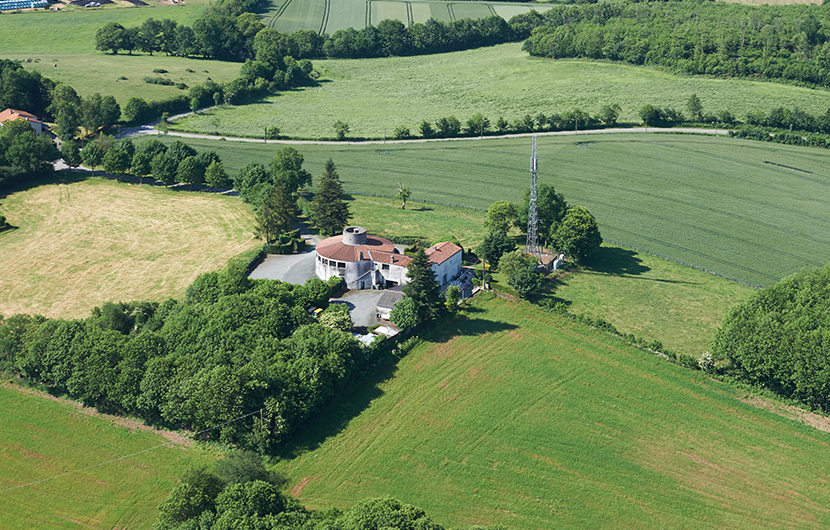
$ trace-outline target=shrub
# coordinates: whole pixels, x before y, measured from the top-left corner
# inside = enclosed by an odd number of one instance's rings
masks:
[[[186,83],[175,83],[176,88],[181,89],[179,90],[184,90],[188,89],[188,85],[184,84]]]
[[[150,84],[155,84],[169,86],[174,85],[173,81],[166,78],[158,77],[145,77],[143,82]]]
[[[153,70],[153,73],[162,74],[168,73],[168,71],[164,69],[158,68]]]

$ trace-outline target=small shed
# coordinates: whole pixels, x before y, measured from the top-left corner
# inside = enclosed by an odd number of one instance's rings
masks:
[[[389,289],[384,291],[377,303],[376,308],[379,318],[385,320],[389,320],[392,309],[396,303],[400,301],[403,297],[403,292],[397,289]]]

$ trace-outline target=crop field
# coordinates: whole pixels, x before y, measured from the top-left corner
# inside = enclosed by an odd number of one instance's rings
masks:
[[[128,426],[126,420],[118,420],[119,426],[109,417],[98,415],[71,402],[53,399],[7,386],[0,386],[0,456],[3,461],[0,472],[0,526],[5,530],[40,530],[69,529],[150,528],[157,514],[157,507],[173,487],[179,475],[189,466],[208,464],[216,458],[204,449],[196,447],[187,448],[179,442],[118,461],[23,488],[7,489],[82,469],[164,444],[173,439],[172,432],[165,436],[143,427],[137,422]]]
[[[475,302],[472,311],[421,337],[425,340],[368,387],[320,417],[297,446],[287,451],[277,468],[292,479],[291,491],[309,508],[343,507],[365,497],[389,495],[421,507],[442,524],[460,529],[472,524],[501,524],[513,530],[549,528],[825,528],[830,522],[830,494],[824,484],[830,465],[824,456],[830,435],[742,402],[745,397],[728,386],[621,343],[617,338],[540,311],[529,304],[496,299]]]
[[[517,14],[526,13],[533,9],[541,12],[551,8],[551,4],[518,4],[489,2],[451,2],[376,0],[340,0],[336,3],[329,0],[273,0],[260,14],[264,22],[269,26],[281,32],[292,32],[298,30],[312,30],[322,33],[332,34],[338,30],[349,28],[362,29],[386,19],[398,19],[408,26],[417,23],[424,23],[430,18],[445,21],[450,21],[465,18],[477,19],[496,14],[508,20]]]
[[[830,258],[830,151],[718,137],[669,134],[622,133],[539,137],[539,182],[553,185],[572,204],[587,206],[595,216],[605,240],[640,249],[758,286],[766,286],[805,267],[824,266]],[[530,137],[521,138],[351,145],[293,145],[305,156],[307,169],[318,176],[328,158],[334,159],[347,192],[394,196],[397,183],[406,183],[412,191],[412,199],[484,209],[497,200],[519,201],[529,184]],[[273,144],[188,140],[197,149],[217,148],[231,174],[250,161],[268,162],[280,146]]]
[[[820,114],[830,108],[830,92],[756,81],[684,77],[648,68],[601,62],[531,59],[517,42],[479,49],[428,56],[375,59],[313,61],[323,80],[316,86],[297,89],[253,104],[222,109],[180,121],[177,126],[183,130],[239,136],[259,136],[266,127],[278,126],[284,135],[296,138],[332,138],[334,121],[347,121],[352,137],[377,138],[390,137],[397,126],[404,126],[417,136],[420,123],[454,115],[464,124],[475,112],[483,113],[493,125],[500,116],[512,122],[525,115],[562,113],[577,108],[596,115],[603,105],[617,103],[622,107],[621,122],[640,122],[636,112],[646,103],[685,111],[685,102],[693,92],[701,99],[706,112],[717,112],[725,109],[742,119],[748,112],[760,110],[768,111],[779,106]]]
[[[200,273],[221,269],[233,257],[258,245],[252,236],[253,222],[249,207],[238,198],[167,190],[163,188],[122,184],[97,179],[74,182],[57,181],[12,194],[2,200],[3,215],[18,229],[0,234],[0,314],[8,316],[18,313],[42,314],[54,318],[83,318],[94,307],[108,301],[163,300],[169,297],[182,298],[186,288]]]

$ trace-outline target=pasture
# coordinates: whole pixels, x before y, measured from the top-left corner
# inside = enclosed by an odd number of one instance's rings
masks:
[[[718,137],[671,134],[622,133],[539,137],[539,182],[554,186],[572,204],[587,206],[596,217],[603,237],[610,242],[643,250],[757,286],[766,286],[805,267],[819,267],[830,261],[830,151]],[[529,183],[530,137],[521,138],[351,145],[294,145],[306,158],[306,168],[314,175],[319,175],[327,158],[334,159],[347,192],[393,196],[399,181],[411,187],[412,199],[484,209],[497,199],[518,202]],[[231,175],[249,161],[267,163],[282,145],[187,139],[196,149],[218,149]]]
[[[187,287],[199,274],[220,269],[232,258],[260,244],[253,237],[253,220],[249,207],[238,198],[176,191],[156,187],[121,184],[99,179],[76,181],[70,175],[67,180],[57,180],[23,191],[13,193],[2,199],[2,209],[9,223],[20,228],[0,234],[0,314],[8,316],[18,313],[40,314],[54,318],[84,318],[91,309],[108,301],[163,300],[169,297],[182,298]]]
[[[526,13],[533,9],[541,12],[551,8],[551,4],[524,4],[470,1],[456,2],[405,1],[387,0],[342,0],[338,2],[327,0],[271,0],[270,4],[259,13],[263,22],[276,30],[289,33],[299,30],[313,30],[321,34],[325,33],[332,34],[338,30],[349,28],[362,29],[369,25],[376,25],[381,21],[387,19],[398,19],[408,26],[418,23],[424,23],[430,18],[447,22],[465,18],[478,19],[493,15],[498,15],[508,20],[517,14]]]
[[[210,464],[217,457],[201,447],[187,447],[179,442],[118,461],[23,488],[7,489],[71,472],[164,444],[176,438],[174,433],[154,432],[137,422],[100,415],[73,402],[55,399],[3,384],[0,388],[0,454],[3,463],[0,469],[0,516],[0,527],[6,530],[100,528],[150,528],[156,516],[158,504],[166,497],[183,471],[190,466]]]
[[[213,110],[178,122],[174,128],[209,134],[218,133],[231,136],[260,136],[266,127],[278,126],[284,135],[294,138],[334,138],[334,121],[341,120],[350,124],[350,136],[357,138],[391,138],[395,127],[404,126],[417,136],[420,123],[454,115],[464,124],[474,113],[481,112],[494,124],[501,115],[510,123],[526,115],[562,113],[577,108],[596,115],[605,104],[619,104],[622,109],[619,121],[639,123],[638,111],[646,103],[685,111],[685,102],[693,92],[697,94],[707,112],[726,110],[743,119],[749,111],[796,107],[813,114],[824,113],[830,106],[830,92],[757,81],[678,76],[649,68],[602,62],[534,59],[521,50],[521,43],[509,43],[491,47],[429,56],[350,60],[318,60],[313,63],[322,76],[317,86],[300,88],[248,105]]]
[[[541,311],[527,304],[494,299],[474,302],[472,310],[421,336],[425,341],[378,375],[374,386],[360,390],[321,416],[276,467],[292,479],[290,490],[307,506],[318,509],[351,505],[360,498],[389,495],[424,508],[437,522],[460,529],[472,524],[501,524],[513,530],[548,528],[823,528],[830,524],[830,496],[823,482],[830,469],[824,456],[830,435],[747,404],[747,397],[724,384],[628,346],[616,338]]]

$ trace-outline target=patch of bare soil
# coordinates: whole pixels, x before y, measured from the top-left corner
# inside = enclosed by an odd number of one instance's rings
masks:
[[[299,498],[302,492],[305,487],[310,481],[312,477],[305,477],[301,482],[290,489],[290,493],[294,498]]]
[[[806,411],[790,405],[775,403],[769,400],[756,396],[749,396],[741,399],[744,403],[752,405],[759,408],[765,409],[790,419],[794,419],[824,432],[830,432],[830,418]]]
[[[113,415],[102,413],[91,407],[88,407],[79,402],[64,398],[57,397],[52,395],[29,388],[20,386],[4,380],[0,385],[5,388],[51,400],[57,402],[74,406],[77,413],[103,418],[116,425],[130,429],[132,431],[150,431],[177,445],[187,447],[191,447],[195,442],[184,435],[171,431],[158,429],[147,425],[137,419]]]

